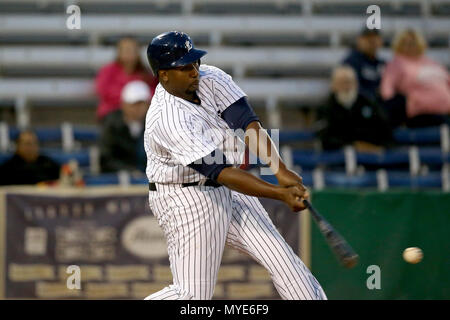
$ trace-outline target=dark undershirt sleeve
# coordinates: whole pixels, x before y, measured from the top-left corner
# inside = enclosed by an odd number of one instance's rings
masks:
[[[222,170],[227,167],[231,167],[231,165],[226,163],[226,158],[224,154],[220,150],[216,149],[206,156],[200,159],[202,161],[195,161],[187,166],[199,172],[214,181],[217,181],[217,178]],[[211,160],[218,158],[220,160],[214,162]]]
[[[259,121],[259,117],[257,116],[245,97],[241,98],[232,104],[222,112],[221,116],[227,123],[231,129],[241,129],[245,130],[248,125],[249,124],[254,121]]]

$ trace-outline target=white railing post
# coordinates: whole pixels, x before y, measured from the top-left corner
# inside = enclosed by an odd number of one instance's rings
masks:
[[[278,102],[276,97],[272,95],[266,99],[266,109],[268,118],[269,126],[269,127],[273,129],[277,129],[281,128],[281,115],[278,107],[277,106]]]
[[[357,163],[356,152],[354,147],[350,145],[348,145],[344,147],[344,151],[345,163],[346,173],[349,177],[355,175],[357,168]]]
[[[312,175],[313,181],[313,185],[314,189],[319,190],[323,190],[325,187],[325,182],[324,171],[322,168],[318,167],[314,169]]]
[[[409,155],[409,163],[410,175],[413,176],[417,176],[420,170],[420,166],[419,149],[417,146],[411,146],[408,153]]]
[[[91,174],[96,175],[100,173],[100,152],[98,147],[96,146],[91,146],[89,149],[89,157],[90,163],[89,170]]]
[[[61,125],[62,143],[63,150],[66,152],[69,152],[74,150],[74,137],[73,128],[71,124],[67,122],[63,122]]]
[[[124,170],[120,170],[117,174],[118,174],[119,185],[122,187],[128,187],[130,184],[130,175],[128,171]]]
[[[28,102],[26,97],[24,96],[21,96],[17,97],[15,102],[16,122],[19,129],[23,129],[29,126],[30,122],[30,116],[28,108]]]
[[[7,152],[9,148],[10,141],[9,138],[9,128],[7,123],[5,122],[0,122],[0,151],[3,152]]]
[[[376,171],[377,185],[378,189],[380,192],[384,192],[387,191],[389,187],[388,176],[387,171],[384,169],[380,169]]]

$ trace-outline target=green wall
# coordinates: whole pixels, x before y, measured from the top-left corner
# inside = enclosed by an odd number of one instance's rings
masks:
[[[384,193],[368,191],[355,191],[325,190],[313,193],[313,204],[346,239],[360,256],[360,262],[356,267],[348,270],[340,266],[337,260],[328,247],[316,225],[312,221],[311,244],[311,269],[323,287],[329,299],[450,299],[450,194],[436,191],[396,191]],[[381,289],[369,290],[365,284],[370,274],[366,272],[369,265],[379,265],[381,272]],[[402,257],[403,249],[414,246],[420,247],[424,253],[424,259],[419,263],[414,265],[405,262]]]

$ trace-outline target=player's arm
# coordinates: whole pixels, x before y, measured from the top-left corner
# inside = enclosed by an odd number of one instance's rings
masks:
[[[247,195],[274,199],[282,201],[289,205],[293,211],[299,211],[305,209],[303,203],[301,202],[302,198],[308,197],[308,194],[305,195],[304,191],[298,186],[283,187],[274,185],[266,182],[259,178],[254,176],[248,172],[232,166],[226,163],[226,158],[220,151],[216,149],[209,155],[202,158],[202,161],[196,161],[188,165],[190,167],[201,173],[211,179],[233,190]],[[206,157],[210,157],[216,159],[218,153],[223,157],[221,163],[207,164]]]
[[[245,97],[243,97],[235,102],[222,112],[221,116],[228,124],[233,129],[241,129],[245,130],[245,142],[251,152],[258,156],[262,162],[268,165],[276,177],[280,185],[285,186],[299,186],[302,190],[306,190],[302,182],[302,178],[294,172],[288,169],[282,160],[274,143],[266,131],[261,125],[259,119]]]

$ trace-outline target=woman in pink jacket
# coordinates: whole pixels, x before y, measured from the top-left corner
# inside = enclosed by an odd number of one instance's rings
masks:
[[[145,68],[141,62],[139,52],[139,46],[136,40],[131,37],[125,37],[120,39],[117,45],[117,57],[115,61],[102,67],[99,71],[96,78],[96,91],[99,97],[99,104],[97,110],[97,119],[102,120],[108,113],[120,109],[120,97],[122,89],[128,82],[135,80],[144,80],[149,86],[153,95],[154,90],[158,82],[156,78],[152,76],[150,71]]]
[[[394,58],[387,65],[383,74],[381,85],[381,93],[382,97],[387,103],[388,111],[395,117],[394,121],[397,125],[405,121],[408,126],[419,126],[436,125],[447,121],[450,114],[450,77],[446,68],[433,60],[425,56],[426,43],[421,34],[413,30],[406,30],[398,34],[395,38],[393,44]]]

